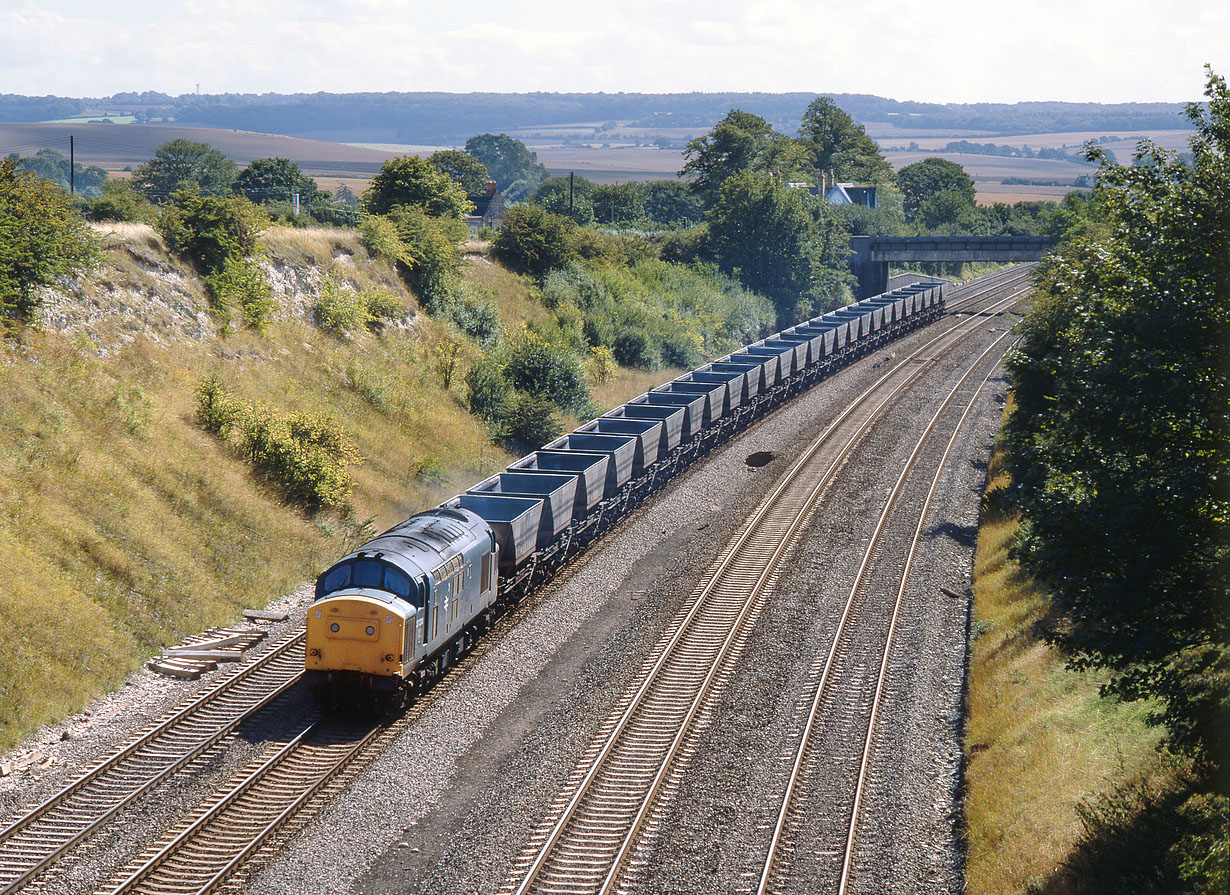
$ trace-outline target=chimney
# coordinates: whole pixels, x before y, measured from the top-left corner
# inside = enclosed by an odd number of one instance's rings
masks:
[[[497,182],[492,180],[487,182],[486,187],[486,195],[490,196],[494,196],[497,192]]]

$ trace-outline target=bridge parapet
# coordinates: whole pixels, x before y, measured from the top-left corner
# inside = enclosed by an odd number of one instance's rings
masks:
[[[848,263],[859,282],[857,298],[862,299],[887,291],[889,263],[920,261],[947,262],[966,261],[1015,262],[1040,260],[1054,245],[1054,240],[1042,237],[983,237],[961,236],[893,237],[858,236],[850,239],[852,253]]]

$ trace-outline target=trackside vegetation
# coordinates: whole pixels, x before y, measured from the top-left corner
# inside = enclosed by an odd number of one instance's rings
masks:
[[[1008,477],[994,499],[1019,521],[1011,553],[1030,585],[1015,610],[1021,619],[1034,618],[1028,634],[1017,624],[1015,638],[1036,636],[1082,680],[1095,682],[1109,712],[1113,702],[1133,708],[1160,741],[1163,770],[1134,762],[1113,785],[1074,807],[1082,825],[1056,876],[1035,880],[1037,891],[1059,891],[1065,874],[1079,878],[1081,892],[1223,892],[1230,888],[1230,784],[1226,759],[1230,721],[1230,616],[1227,605],[1227,563],[1230,557],[1230,373],[1226,360],[1230,336],[1230,97],[1224,79],[1209,72],[1206,105],[1192,104],[1191,164],[1144,142],[1130,168],[1115,164],[1091,147],[1089,157],[1100,164],[1095,202],[1102,221],[1069,241],[1042,270],[1039,299],[1023,326],[1022,341],[1008,362],[1016,402],[1001,435]],[[1069,746],[1079,763],[1098,748],[1091,725]],[[976,710],[970,720],[972,733],[981,721]],[[970,842],[982,841],[984,830],[974,830]],[[975,779],[970,800],[980,796]]]

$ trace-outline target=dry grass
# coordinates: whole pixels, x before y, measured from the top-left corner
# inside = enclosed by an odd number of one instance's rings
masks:
[[[1122,783],[1160,773],[1157,752],[1158,732],[1144,723],[1148,705],[1126,705],[1098,696],[1101,675],[1067,669],[1062,655],[1035,636],[1034,625],[1047,611],[1048,597],[1023,575],[1008,555],[1018,526],[1016,519],[990,508],[983,516],[977,544],[974,584],[975,597],[967,723],[967,782],[966,817],[968,829],[967,891],[974,895],[1003,895],[1007,893],[1079,891],[1060,869],[1082,831],[1076,810],[1079,803]],[[1007,484],[1000,454],[995,455],[990,472],[989,492]]]
[[[242,607],[259,606],[303,583],[348,547],[356,523],[336,516],[308,517],[287,501],[230,448],[202,431],[194,422],[195,390],[205,374],[216,373],[239,399],[281,410],[326,410],[342,423],[366,460],[355,472],[353,519],[383,528],[509,463],[511,456],[492,447],[482,424],[465,412],[458,382],[443,388],[435,324],[420,317],[413,327],[337,338],[299,321],[276,322],[267,338],[240,332],[207,342],[160,341],[153,331],[101,358],[86,338],[49,333],[27,333],[22,343],[0,346],[0,561],[8,574],[0,595],[0,617],[9,647],[0,654],[0,750],[11,746],[38,726],[64,716],[121,680],[159,647],[210,625],[236,620]],[[353,236],[274,231],[271,249],[278,263],[329,257]],[[121,261],[132,250],[162,262],[147,230],[134,229],[131,244],[112,246],[105,276],[128,284],[146,275]],[[378,282],[391,274],[356,251],[348,276]]]

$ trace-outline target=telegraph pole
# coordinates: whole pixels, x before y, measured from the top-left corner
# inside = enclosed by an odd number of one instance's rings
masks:
[[[74,136],[70,134],[70,168],[69,172],[70,178],[70,194],[75,194],[75,149]]]
[[[573,217],[574,214],[573,199],[574,172],[570,172],[569,179],[569,216]]]

